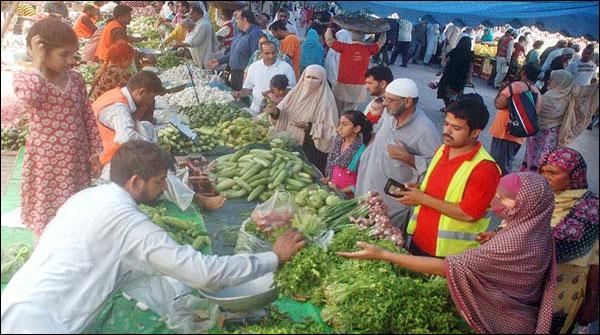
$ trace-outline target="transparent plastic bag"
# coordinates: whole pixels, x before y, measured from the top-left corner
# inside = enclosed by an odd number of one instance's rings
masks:
[[[179,281],[171,277],[163,276],[156,276],[138,275],[134,274],[129,278],[128,283],[123,288],[123,292],[124,296],[129,296],[159,315],[165,322],[168,328],[178,333],[205,333],[216,325],[219,314],[218,305],[204,299],[191,294],[191,288]]]
[[[170,306],[165,318],[165,322],[168,328],[178,333],[189,334],[206,333],[217,324],[217,321],[220,314],[218,305],[206,299],[200,298],[191,294],[177,298]]]
[[[252,213],[251,216],[256,224],[258,229],[266,233],[268,233],[276,229],[290,224],[296,212],[296,206],[293,195],[287,191],[281,189],[276,191],[270,199],[263,203],[258,205]]]
[[[251,222],[250,218],[243,222],[239,232],[238,237],[235,248],[235,253],[257,253],[271,251],[273,246],[270,243],[247,231],[247,225]]]

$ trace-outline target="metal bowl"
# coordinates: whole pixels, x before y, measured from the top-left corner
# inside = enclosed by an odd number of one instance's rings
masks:
[[[163,85],[165,89],[168,93],[173,93],[181,91],[187,87],[189,82],[186,80],[178,80],[180,81],[176,81],[168,82],[170,81],[163,82]]]
[[[224,309],[231,312],[245,312],[261,308],[277,299],[278,291],[273,285],[275,273],[271,272],[261,277],[235,286],[228,287],[214,292],[206,292],[198,290],[203,296],[219,305]]]
[[[147,48],[137,48],[138,51],[143,54],[147,56],[151,56],[154,57],[159,56],[163,53],[159,50]]]

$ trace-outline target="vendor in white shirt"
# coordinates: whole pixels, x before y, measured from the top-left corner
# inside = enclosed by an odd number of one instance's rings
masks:
[[[270,41],[265,41],[259,46],[261,54],[261,58],[248,67],[242,90],[234,92],[233,97],[237,99],[252,94],[252,103],[250,108],[254,116],[258,115],[264,92],[270,90],[270,82],[273,77],[280,74],[285,75],[288,79],[289,87],[294,87],[296,84],[295,74],[293,68],[287,63],[278,59],[278,51],[274,42]]]
[[[299,232],[290,230],[284,234],[274,243],[272,252],[226,256],[208,256],[196,251],[190,245],[180,246],[161,228],[156,225],[138,208],[138,204],[152,204],[165,188],[169,155],[157,145],[149,142],[133,140],[122,145],[113,157],[111,175],[113,183],[86,189],[72,196],[57,212],[30,258],[6,286],[1,298],[1,333],[81,333],[96,318],[112,295],[120,289],[158,278],[182,283],[194,288],[211,291],[249,281],[276,270],[279,264],[287,261],[306,244]]]
[[[157,135],[152,123],[154,109],[155,97],[164,94],[164,89],[161,81],[155,73],[142,70],[131,78],[126,87],[113,89],[105,93],[96,100],[92,106],[103,143],[104,151],[100,161],[103,166],[101,182],[110,182],[111,160],[114,154],[121,145],[131,140],[142,140],[152,142],[157,142]],[[206,198],[197,194],[177,177],[171,170],[167,177],[167,191],[165,197],[178,205],[182,210],[186,210],[195,199],[203,208],[211,210],[222,207],[225,200],[224,198],[219,202],[211,202]]]

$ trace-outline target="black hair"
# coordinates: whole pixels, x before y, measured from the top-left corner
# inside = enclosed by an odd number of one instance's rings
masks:
[[[556,46],[559,48],[563,48],[567,47],[567,41],[565,40],[561,40],[557,42]]]
[[[50,18],[43,19],[33,24],[28,33],[26,39],[26,46],[31,47],[32,38],[36,35],[40,37],[44,44],[45,50],[48,51],[58,48],[70,46],[79,46],[78,38],[71,26],[55,18],[49,17]]]
[[[483,130],[486,126],[489,120],[489,113],[481,95],[474,93],[466,94],[460,99],[452,103],[445,109],[446,113],[451,113],[456,117],[460,119],[466,120],[471,132],[477,129]]]
[[[354,110],[350,110],[343,113],[342,112],[342,116],[344,116],[355,126],[361,126],[361,130],[359,134],[361,134],[363,139],[363,143],[367,146],[370,142],[372,137],[373,129],[373,124],[366,117],[363,112]]]
[[[170,155],[158,145],[151,142],[140,140],[130,140],[120,146],[111,160],[110,176],[111,181],[123,187],[132,177],[137,175],[146,181],[153,177],[157,176],[164,171],[168,169],[170,160]]]
[[[274,22],[269,26],[269,30],[276,31],[287,31],[286,23],[280,20],[278,20]]]
[[[227,20],[231,20],[233,16],[233,11],[231,10],[224,10],[221,12],[221,16],[225,17]]]
[[[536,49],[540,48],[542,45],[543,47],[544,41],[542,40],[538,40],[534,42],[533,47]]]
[[[266,13],[261,13],[258,15],[265,16],[267,19],[268,22],[270,19],[270,15]]]
[[[270,81],[270,87],[272,88],[276,88],[282,90],[286,90],[289,84],[289,81],[286,75],[280,74],[274,76],[273,77]]]
[[[522,71],[524,72],[527,78],[531,81],[535,81],[538,77],[540,73],[540,70],[534,64],[530,63],[524,66]]]
[[[252,11],[248,9],[241,11],[240,17],[244,18],[250,23],[254,25],[257,25],[256,18]]]
[[[116,6],[113,11],[113,16],[114,18],[127,15],[132,13],[132,8],[128,6],[119,4],[119,5]]]
[[[168,1],[167,5],[175,5],[174,2],[175,1]]]
[[[378,65],[368,69],[365,74],[365,78],[372,77],[377,81],[386,81],[387,84],[391,83],[394,80],[392,71],[387,67],[383,65]]]
[[[159,94],[163,94],[165,91],[162,82],[156,73],[148,71],[140,71],[129,79],[127,86],[128,90],[132,92],[140,88],[143,88],[148,91],[154,93]]]

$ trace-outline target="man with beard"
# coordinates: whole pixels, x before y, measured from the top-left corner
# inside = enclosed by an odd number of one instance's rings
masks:
[[[180,245],[171,238],[166,231],[153,223],[148,216],[138,209],[139,204],[152,204],[165,188],[169,154],[157,145],[149,142],[133,140],[121,145],[112,160],[111,184],[86,189],[74,195],[60,209],[48,227],[31,257],[15,275],[2,293],[2,333],[20,332],[25,333],[81,333],[99,314],[110,297],[120,289],[125,289],[135,297],[141,288],[162,286],[189,292],[190,287],[210,291],[246,282],[272,272],[298,252],[306,243],[299,232],[292,230],[286,232],[274,243],[272,252],[226,256],[206,255],[196,251],[189,245]],[[162,300],[166,310],[173,301],[159,298],[156,293],[168,295],[167,291],[159,290],[155,293],[149,290],[144,302],[154,299]]]
[[[489,114],[481,96],[474,94],[469,94],[448,106],[444,126],[443,144],[436,152],[421,185],[406,185],[409,191],[399,192],[398,203],[408,206],[416,206],[408,225],[407,234],[412,235],[409,250],[413,255],[443,257],[462,253],[469,249],[478,247],[477,236],[488,229],[490,220],[485,214],[494,196],[501,177],[501,171],[490,154],[484,149],[478,138],[488,122]]]
[[[388,207],[393,224],[400,228],[404,228],[407,222],[410,207],[400,204],[392,197],[384,194],[384,188],[389,178],[401,183],[416,183],[421,175],[425,173],[428,165],[435,151],[440,145],[440,134],[425,113],[417,107],[419,93],[415,82],[409,79],[401,78],[393,81],[386,87],[384,95],[384,105],[387,109],[387,113],[384,113],[375,128],[376,133],[375,138],[367,148],[362,156],[359,168],[356,191],[356,196],[361,196],[371,191],[375,191],[379,193]]]
[[[368,69],[365,75],[365,84],[367,91],[373,98],[365,108],[364,113],[373,124],[377,124],[379,119],[381,118],[381,113],[376,106],[379,101],[382,103],[383,96],[386,88],[393,80],[393,75],[391,71],[387,66],[379,65]]]

